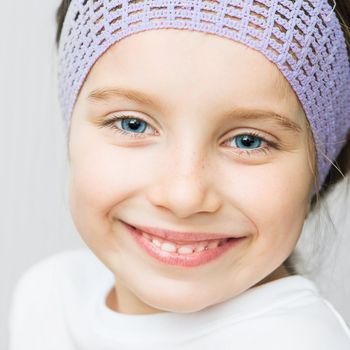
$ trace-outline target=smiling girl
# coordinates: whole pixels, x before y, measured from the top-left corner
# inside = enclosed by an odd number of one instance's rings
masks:
[[[330,189],[348,170],[350,114],[350,70],[346,41],[348,34],[344,20],[350,21],[350,6],[345,1],[338,1],[336,11],[326,0],[194,1],[162,1],[64,0],[58,10],[59,90],[66,134],[70,172],[69,203],[73,221],[88,249],[58,253],[31,267],[18,283],[14,296],[10,323],[11,350],[28,349],[225,349],[345,350],[350,348],[350,332],[344,320],[329,302],[323,298],[315,284],[297,271],[293,263],[293,254],[307,216]]]

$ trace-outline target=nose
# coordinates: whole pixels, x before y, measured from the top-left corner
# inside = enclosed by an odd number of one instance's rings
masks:
[[[148,194],[148,199],[154,206],[161,207],[170,211],[179,218],[185,218],[198,213],[212,213],[218,210],[221,205],[221,199],[216,185],[215,170],[208,160],[208,157],[193,151],[183,149],[182,151],[174,150],[169,158],[169,154],[164,158],[168,159],[156,170],[158,174],[155,178],[153,185],[149,187]]]

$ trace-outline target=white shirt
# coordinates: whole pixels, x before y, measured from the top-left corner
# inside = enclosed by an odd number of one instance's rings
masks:
[[[312,281],[300,275],[286,277],[252,288],[229,300],[194,313],[187,314],[166,312],[154,314],[133,315],[119,313],[106,306],[105,299],[115,282],[113,274],[89,249],[81,249],[57,253],[33,265],[20,278],[13,293],[9,323],[10,350],[97,350],[162,349],[203,350],[208,349],[227,350],[350,350],[350,331],[344,320],[329,302],[322,297]]]

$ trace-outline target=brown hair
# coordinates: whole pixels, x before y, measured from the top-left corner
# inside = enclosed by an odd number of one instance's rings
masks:
[[[313,211],[319,204],[321,199],[325,197],[335,185],[343,179],[350,171],[350,131],[344,146],[335,161],[333,162],[329,172],[319,192],[312,197],[310,205],[310,211]],[[335,12],[340,23],[346,38],[348,54],[350,59],[350,0],[337,0],[336,5]],[[56,45],[59,45],[60,38],[64,20],[69,6],[72,0],[62,0],[56,12],[56,21],[57,25],[56,40]],[[297,253],[294,251],[283,264],[290,274],[297,274],[296,261],[298,260]],[[314,145],[309,144],[309,152],[313,159],[312,163],[315,167],[315,155],[316,153]],[[334,6],[333,0],[328,0],[329,5],[332,7]],[[315,180],[316,182],[317,174],[314,168],[315,176]],[[312,135],[310,128],[308,133]]]

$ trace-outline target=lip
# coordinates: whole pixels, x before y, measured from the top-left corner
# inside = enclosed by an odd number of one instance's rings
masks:
[[[140,248],[153,258],[160,262],[165,264],[179,266],[188,268],[203,265],[217,259],[225,253],[245,240],[246,237],[237,238],[230,240],[223,244],[218,246],[218,247],[200,251],[195,251],[189,254],[182,254],[175,252],[170,252],[163,250],[142,235],[142,231],[126,223],[122,222],[125,227]]]
[[[121,222],[126,225],[134,228],[138,230],[161,238],[175,243],[184,243],[205,241],[210,240],[232,238],[242,238],[242,236],[235,235],[231,234],[217,233],[190,232],[182,232],[174,231],[167,229],[162,229],[153,227],[134,225],[129,224],[123,221]]]

